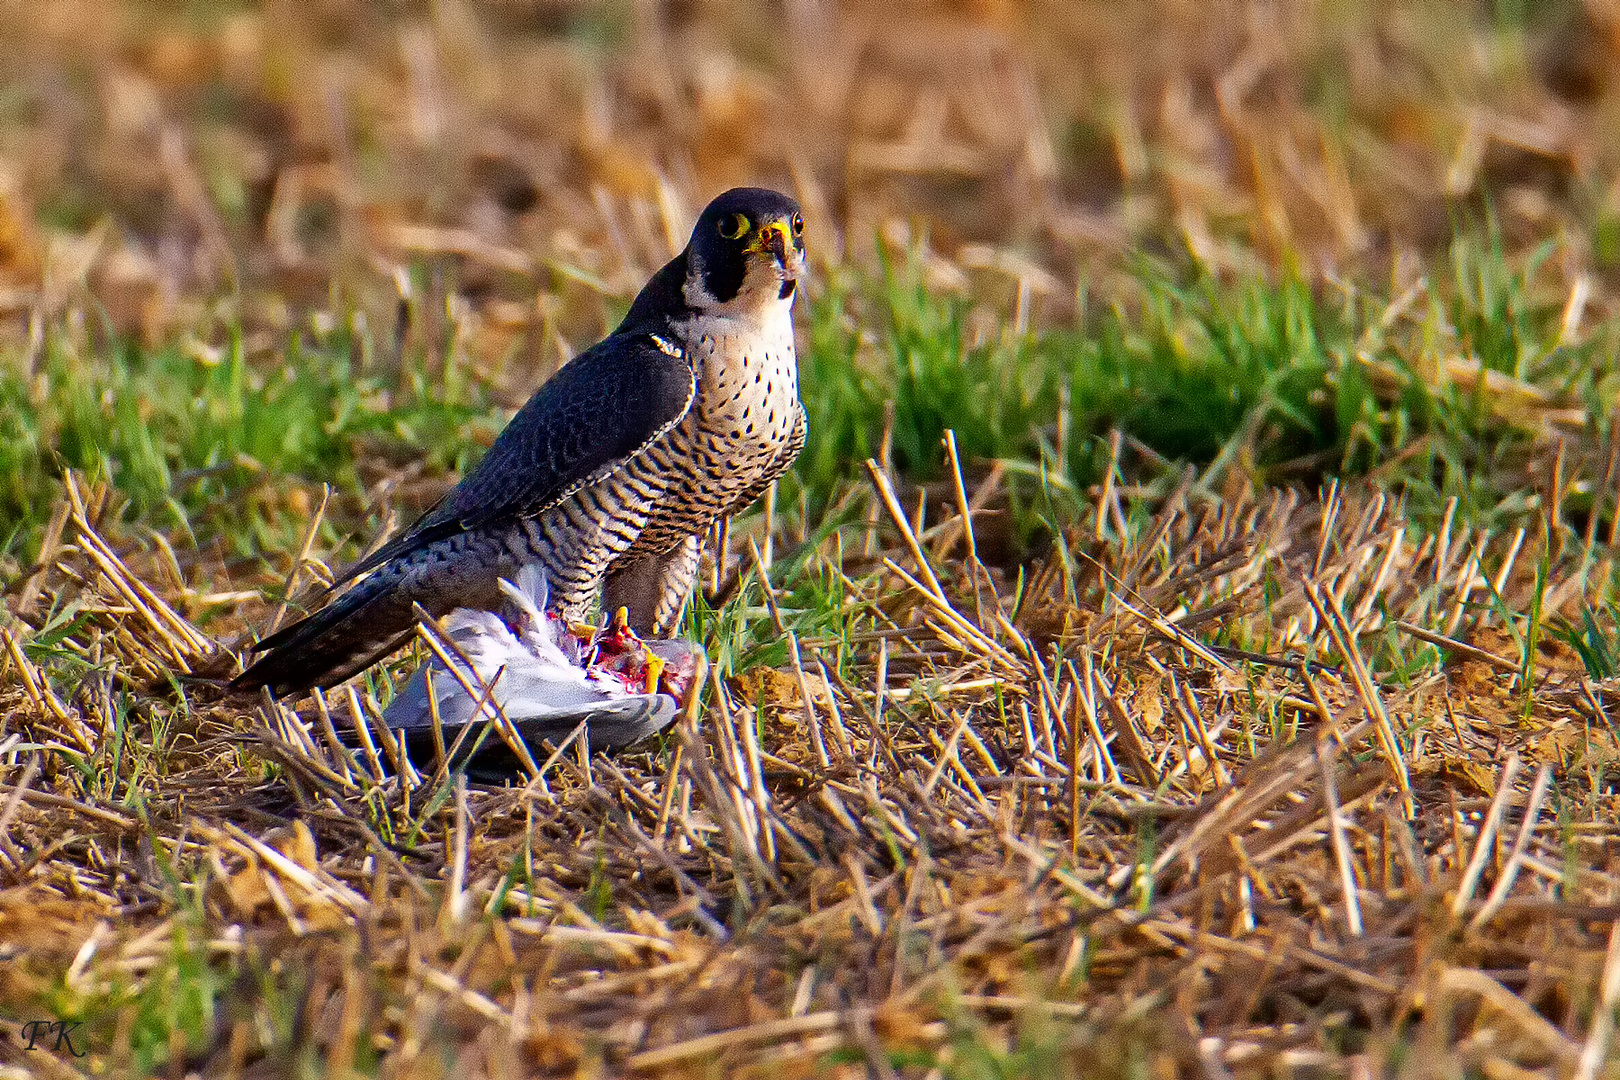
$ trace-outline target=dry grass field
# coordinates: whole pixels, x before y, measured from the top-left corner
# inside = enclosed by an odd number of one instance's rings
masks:
[[[1160,1078],[1185,1077],[1620,1078],[1620,736],[1608,704],[1620,699],[1620,6],[1610,0],[1220,2],[704,0],[357,1],[0,3],[0,1076]],[[333,571],[440,495],[556,366],[607,331],[713,193],[739,182],[779,186],[804,204],[816,274],[798,311],[809,444],[795,471],[712,552],[685,632],[708,649],[709,678],[668,736],[614,757],[562,750],[498,787],[407,764],[372,720],[423,647],[318,700],[242,700],[220,690],[243,642],[304,604]]]

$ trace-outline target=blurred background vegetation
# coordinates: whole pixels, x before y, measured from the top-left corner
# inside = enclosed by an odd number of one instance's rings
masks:
[[[810,506],[824,505],[852,460],[885,451],[918,480],[936,473],[940,431],[953,426],[968,460],[1047,464],[1045,500],[1070,498],[1112,462],[1109,432],[1126,436],[1123,464],[1213,463],[1210,485],[1314,484],[1331,473],[1368,471],[1434,510],[1455,495],[1466,518],[1488,522],[1532,510],[1521,490],[1561,455],[1576,529],[1603,517],[1615,299],[1620,279],[1620,5],[1613,0],[1447,3],[1303,2],[681,2],[157,3],[73,0],[7,7],[0,30],[0,515],[13,521],[12,562],[40,536],[64,466],[109,478],[153,524],[223,539],[230,557],[294,544],[320,480],[339,482],[338,523],[426,505],[558,363],[603,335],[650,272],[679,249],[701,203],[733,183],[772,184],[804,202],[819,273],[803,324],[812,443],[797,473]]]

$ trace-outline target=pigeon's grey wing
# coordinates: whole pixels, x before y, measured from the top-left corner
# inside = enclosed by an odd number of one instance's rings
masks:
[[[587,713],[603,704],[603,695],[589,686],[540,677],[530,673],[508,668],[496,679],[490,696],[513,722],[562,714]],[[450,728],[473,721],[477,702],[467,694],[453,674],[436,662],[420,667],[384,710],[385,724],[392,729],[411,729],[431,726],[433,705],[429,699],[426,674],[431,668],[433,679],[433,694],[442,724]],[[479,718],[488,719],[487,710]],[[479,680],[470,680],[478,688]]]
[[[457,486],[404,533],[343,572],[340,583],[437,541],[506,518],[515,519],[537,515],[581,488],[613,473],[680,421],[690,409],[696,390],[694,370],[681,352],[657,334],[638,332],[613,335],[560,368],[513,418],[478,465]]]
[[[597,749],[614,748],[638,742],[669,725],[675,717],[679,704],[668,694],[646,694],[610,699],[587,687],[536,677],[521,671],[509,677],[505,672],[496,682],[489,695],[512,722],[523,739],[537,749],[542,739],[558,743],[583,721],[590,746]],[[441,723],[450,732],[469,723],[487,721],[489,711],[475,709],[476,703],[448,671],[435,663],[418,670],[383,712],[386,727],[415,733],[431,727],[434,704],[430,704],[425,672],[433,671],[433,693]]]

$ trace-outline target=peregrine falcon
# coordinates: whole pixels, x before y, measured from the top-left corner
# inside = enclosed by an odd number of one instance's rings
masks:
[[[410,528],[343,572],[334,586],[357,581],[336,600],[253,646],[260,658],[232,681],[239,690],[268,687],[277,695],[339,683],[403,646],[415,630],[414,602],[438,618],[456,608],[495,610],[502,600],[498,582],[537,562],[550,587],[550,608],[579,620],[599,594],[603,611],[627,607],[632,630],[647,636],[669,633],[695,583],[702,539],[716,520],[745,508],[790,467],[805,443],[806,421],[799,395],[791,308],[805,265],[803,217],[795,200],[771,190],[739,187],[716,197],[701,214],[685,250],[651,277],[614,333],[562,366],[516,414],[477,466]]]

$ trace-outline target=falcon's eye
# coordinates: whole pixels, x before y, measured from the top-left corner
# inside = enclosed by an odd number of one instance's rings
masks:
[[[739,213],[734,213],[721,219],[718,225],[718,231],[723,238],[735,240],[744,235],[750,227],[750,221],[746,215]]]
[[[804,230],[804,222],[801,214],[795,213],[792,217],[791,222],[791,226],[794,237],[798,237],[802,235]]]

